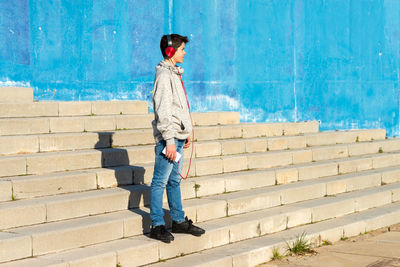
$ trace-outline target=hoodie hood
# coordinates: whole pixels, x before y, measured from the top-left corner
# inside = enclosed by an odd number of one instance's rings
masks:
[[[185,71],[184,70],[182,67],[176,66],[172,66],[172,65],[168,63],[163,60],[161,61],[160,61],[156,67],[156,71],[160,71],[162,69],[166,69],[173,72],[177,74],[181,74]],[[179,69],[179,73],[178,72]]]

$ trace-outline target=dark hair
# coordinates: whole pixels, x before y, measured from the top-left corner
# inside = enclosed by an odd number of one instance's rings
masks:
[[[185,44],[189,42],[189,40],[187,36],[183,36],[176,34],[171,34],[172,47],[176,50],[180,47],[182,43],[186,43]],[[160,42],[160,47],[162,54],[164,58],[167,58],[167,56],[165,53],[166,48],[168,47],[168,40],[167,35],[163,35]]]

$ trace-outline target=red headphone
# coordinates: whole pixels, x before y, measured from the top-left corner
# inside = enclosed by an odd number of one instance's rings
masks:
[[[168,45],[168,46],[165,50],[165,55],[166,53],[167,57],[172,58],[174,55],[176,51],[175,50],[172,46],[172,42],[171,35],[167,35]]]

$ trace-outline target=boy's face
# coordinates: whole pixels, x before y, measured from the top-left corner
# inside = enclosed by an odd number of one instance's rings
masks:
[[[172,58],[176,63],[182,63],[185,55],[186,53],[184,49],[185,49],[185,44],[186,43],[182,42],[181,46],[179,46],[174,55]]]

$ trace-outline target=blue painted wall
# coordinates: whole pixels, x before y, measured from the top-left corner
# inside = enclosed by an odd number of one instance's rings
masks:
[[[320,120],[322,130],[385,127],[390,135],[399,135],[400,43],[400,0],[177,0],[39,0],[20,0],[16,1],[0,0],[0,85],[14,84],[34,87],[36,100],[85,100],[138,99],[150,100],[155,66],[161,58],[159,38],[170,31],[189,36],[184,66],[185,70],[184,79],[194,111],[226,110],[241,111],[241,120],[262,122]]]

